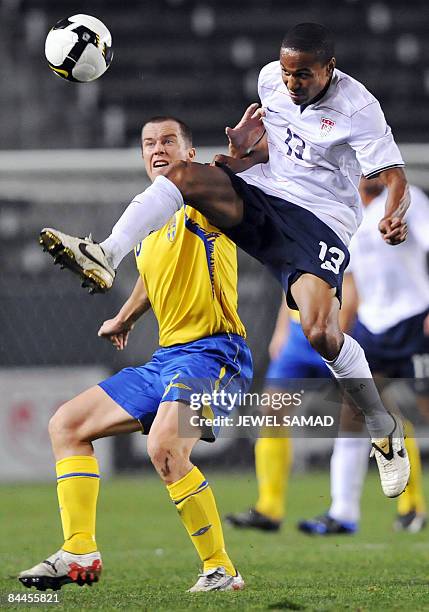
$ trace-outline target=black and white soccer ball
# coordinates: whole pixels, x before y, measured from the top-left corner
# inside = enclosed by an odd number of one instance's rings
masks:
[[[106,26],[97,18],[82,13],[59,21],[50,31],[46,39],[45,48],[45,53],[49,66],[56,75],[73,82],[88,82],[96,80],[106,71],[112,61],[113,53],[111,34]]]

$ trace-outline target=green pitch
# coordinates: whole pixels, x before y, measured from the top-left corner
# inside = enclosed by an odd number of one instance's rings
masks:
[[[313,516],[329,507],[327,474],[296,475],[290,484],[288,521],[280,534],[264,534],[224,528],[228,550],[246,580],[246,590],[242,592],[187,594],[186,590],[195,580],[200,564],[162,484],[155,477],[106,481],[102,483],[98,515],[98,542],[103,555],[104,573],[101,582],[91,588],[68,585],[60,591],[61,605],[37,606],[38,610],[134,609],[155,611],[198,610],[295,610],[328,611],[429,610],[429,554],[428,533],[414,535],[393,533],[391,526],[395,511],[395,501],[385,499],[379,489],[377,474],[371,473],[366,486],[363,504],[364,515],[359,535],[311,538],[298,533],[294,526],[298,519]],[[37,593],[21,586],[13,576],[54,552],[61,542],[55,489],[49,485],[17,486],[0,486],[1,511],[0,534],[0,608],[5,606],[5,594],[10,592]],[[254,480],[251,474],[227,475],[207,472],[222,514],[246,508],[254,501]],[[29,608],[20,604],[8,609]]]

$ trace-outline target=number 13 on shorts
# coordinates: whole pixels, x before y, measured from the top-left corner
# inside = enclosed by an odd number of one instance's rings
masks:
[[[320,249],[319,254],[319,258],[322,262],[320,268],[331,271],[336,274],[339,274],[341,265],[345,258],[345,254],[342,250],[334,246],[330,247],[323,241],[319,242]]]

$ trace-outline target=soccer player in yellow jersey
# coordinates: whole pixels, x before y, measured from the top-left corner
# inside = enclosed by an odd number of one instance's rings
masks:
[[[235,245],[200,213],[188,206],[179,210],[164,227],[148,236],[136,249],[136,260],[140,276],[131,295],[114,318],[104,322],[97,335],[107,338],[120,350],[124,349],[134,324],[151,307],[158,319],[160,348],[144,366],[127,368],[61,406],[50,422],[49,430],[56,462],[57,489],[65,542],[58,552],[18,576],[26,587],[59,589],[65,583],[90,584],[98,580],[103,565],[95,538],[96,508],[100,477],[92,441],[100,437],[141,430],[148,435],[148,452],[152,462],[164,483],[202,562],[203,570],[191,591],[238,590],[244,588],[244,582],[225,550],[222,528],[212,491],[203,473],[189,461],[192,448],[200,438],[215,439],[216,429],[203,433],[198,427],[181,436],[179,422],[190,422],[192,395],[210,391],[246,392],[252,377],[251,355],[244,339],[245,330],[237,312],[237,262]],[[142,131],[142,152],[147,173],[152,180],[177,160],[192,161],[195,156],[190,129],[182,122],[172,117],[154,117],[145,124]],[[215,402],[203,408],[212,416],[221,416],[232,407]]]

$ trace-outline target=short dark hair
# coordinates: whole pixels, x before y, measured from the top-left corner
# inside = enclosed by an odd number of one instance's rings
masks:
[[[176,122],[179,126],[182,136],[189,147],[192,147],[193,143],[193,139],[192,132],[190,128],[186,123],[179,119],[173,116],[168,115],[164,116],[156,116],[152,117],[145,122],[142,129],[149,123],[162,123],[168,121],[172,121]]]
[[[290,29],[283,38],[281,47],[300,51],[313,53],[317,56],[319,61],[323,64],[327,63],[335,54],[335,47],[333,37],[328,28],[320,24],[314,23],[300,23]]]

